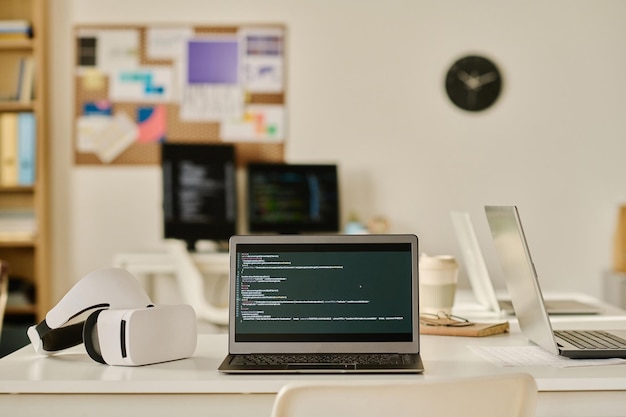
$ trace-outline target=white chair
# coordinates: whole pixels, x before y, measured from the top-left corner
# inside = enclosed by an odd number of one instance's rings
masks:
[[[188,251],[184,241],[172,239],[166,239],[166,245],[169,253],[175,261],[176,278],[183,302],[190,305],[194,308],[196,315],[199,319],[206,320],[217,325],[224,326],[228,324],[228,308],[224,307],[216,306],[208,302],[205,296],[204,279]]]
[[[449,380],[427,381],[401,381],[390,383],[366,383],[352,382],[325,384],[287,384],[278,394],[273,407],[272,417],[323,417],[348,416],[369,417],[452,417],[469,416],[492,417],[527,417],[534,416],[536,403],[537,387],[533,377],[527,374],[510,374]]]

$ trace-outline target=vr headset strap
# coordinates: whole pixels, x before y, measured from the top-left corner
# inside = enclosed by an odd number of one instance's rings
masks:
[[[82,343],[83,331],[84,322],[80,322],[56,329],[49,328],[45,320],[44,320],[36,326],[36,330],[41,340],[43,349],[49,352],[63,350],[77,345]]]

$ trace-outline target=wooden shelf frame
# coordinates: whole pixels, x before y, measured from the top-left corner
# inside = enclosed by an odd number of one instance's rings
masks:
[[[34,112],[36,119],[37,132],[36,165],[36,177],[34,186],[0,186],[0,209],[25,209],[34,211],[37,227],[36,233],[32,238],[0,239],[0,257],[8,261],[10,276],[20,277],[33,284],[35,291],[35,303],[22,306],[8,306],[5,317],[31,315],[38,321],[43,319],[52,306],[51,294],[49,221],[50,215],[50,208],[48,190],[49,186],[47,114],[48,110],[46,69],[47,55],[47,0],[1,0],[0,5],[0,20],[16,19],[30,21],[33,37],[22,40],[0,40],[0,74],[13,76],[15,61],[21,57],[31,56],[35,63],[35,84],[34,99],[27,102],[8,100],[0,100],[0,113],[9,112]]]

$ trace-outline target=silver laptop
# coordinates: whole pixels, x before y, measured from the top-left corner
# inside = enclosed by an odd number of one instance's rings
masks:
[[[504,273],[508,288],[516,313],[520,328],[528,339],[550,352],[567,357],[591,359],[608,358],[626,358],[626,330],[597,331],[583,330],[573,330],[553,331],[545,306],[536,271],[528,247],[517,208],[513,206],[486,206],[485,210],[493,239]]]
[[[396,372],[415,373],[424,371],[420,356],[418,306],[418,238],[413,235],[257,235],[231,237],[229,244],[230,256],[229,353],[217,370],[226,373],[305,373]]]
[[[477,301],[487,310],[498,314],[503,313],[511,315],[515,314],[511,300],[497,298],[475,231],[470,215],[466,212],[458,211],[451,211],[451,217],[456,236],[462,253],[462,258],[472,290]],[[549,299],[544,301],[548,315],[566,315],[599,314],[603,311],[597,306],[577,300],[569,299]]]

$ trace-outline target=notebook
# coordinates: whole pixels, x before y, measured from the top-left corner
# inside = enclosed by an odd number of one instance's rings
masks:
[[[475,231],[470,215],[466,212],[458,211],[451,211],[451,217],[454,229],[462,254],[463,261],[473,293],[477,301],[488,311],[512,315],[515,314],[511,300],[497,298]],[[601,313],[601,309],[597,306],[577,300],[569,299],[549,299],[544,301],[548,315],[566,315],[597,314]]]
[[[516,313],[520,329],[528,339],[549,352],[563,356],[577,359],[626,358],[626,330],[595,331],[581,330],[553,331],[545,306],[536,271],[531,257],[517,208],[513,206],[486,206],[485,211],[495,246],[503,269],[506,282]]]
[[[354,372],[418,373],[423,371],[419,341],[418,284],[418,238],[414,235],[251,235],[230,237],[229,353],[217,370],[226,373],[348,373]]]

